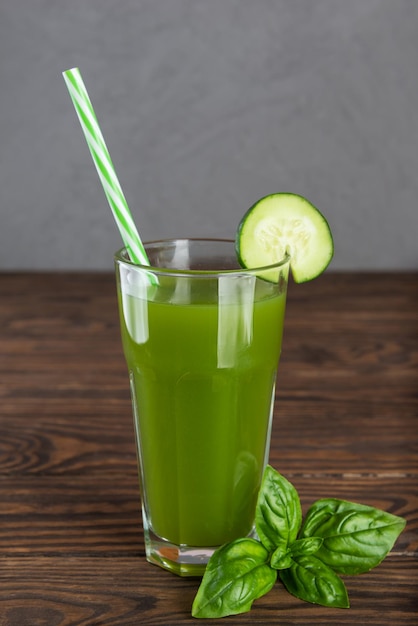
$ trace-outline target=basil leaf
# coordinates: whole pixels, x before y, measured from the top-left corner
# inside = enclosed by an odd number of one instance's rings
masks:
[[[329,567],[323,563],[315,556],[310,555],[308,556],[296,556],[291,567],[285,570],[280,571],[279,575],[284,585],[291,594],[305,601],[330,607],[349,608],[349,601],[347,591],[343,582],[335,572]]]
[[[314,554],[318,551],[321,546],[323,542],[323,538],[319,537],[306,537],[308,538],[299,539],[294,542],[290,547],[290,552],[292,556],[305,556]]]
[[[323,543],[323,539],[319,537],[306,537],[308,538],[299,539],[295,541],[288,547],[284,545],[279,545],[272,554],[270,562],[270,566],[278,570],[288,569],[293,563],[293,556],[305,556],[315,554],[319,549]]]
[[[312,536],[323,537],[323,542],[316,555],[324,563],[340,574],[354,575],[368,571],[378,565],[387,555],[405,526],[406,522],[403,518],[369,506],[335,499],[323,499],[314,503],[307,513],[300,534],[301,538]]]
[[[262,543],[268,551],[272,551],[283,543],[290,544],[296,539],[302,520],[301,506],[298,494],[294,486],[268,464],[264,474],[257,502],[255,520],[257,533]]]
[[[286,542],[275,549],[271,557],[270,562],[270,566],[276,570],[287,569],[292,565],[293,561],[292,556]]]
[[[214,552],[208,563],[200,586],[192,606],[192,616],[199,618],[214,618],[243,613],[249,611],[254,600],[267,593],[273,586],[277,578],[277,572],[269,566],[269,553],[260,542],[250,538],[236,540],[223,546]]]

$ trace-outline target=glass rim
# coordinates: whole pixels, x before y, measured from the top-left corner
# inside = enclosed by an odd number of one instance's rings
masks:
[[[280,260],[272,264],[248,268],[243,267],[230,269],[213,270],[169,268],[135,263],[123,255],[128,252],[125,245],[114,253],[115,262],[122,263],[134,269],[147,271],[153,274],[157,274],[169,276],[191,276],[196,277],[200,276],[204,277],[228,275],[255,275],[260,277],[260,273],[283,267],[290,262],[290,255],[287,251]],[[183,238],[171,238],[148,241],[143,244],[145,249],[149,247],[164,244],[172,244],[176,242],[187,242],[226,243],[234,246],[236,242],[232,239],[207,237],[185,237]]]

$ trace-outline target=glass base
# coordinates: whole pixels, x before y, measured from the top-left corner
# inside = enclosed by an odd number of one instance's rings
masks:
[[[182,577],[202,577],[205,571],[207,563],[212,555],[219,546],[203,547],[195,547],[187,545],[178,545],[157,536],[148,525],[145,514],[143,516],[144,536],[146,555],[148,561]],[[249,535],[249,537],[256,537],[255,528]]]

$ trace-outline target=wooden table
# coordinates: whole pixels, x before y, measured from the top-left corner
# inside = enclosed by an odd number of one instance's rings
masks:
[[[199,623],[190,616],[190,607],[198,586],[198,579],[182,579],[147,563],[144,556],[128,379],[120,342],[114,278],[111,274],[3,273],[0,277],[0,626],[167,625]],[[299,489],[304,510],[318,498],[332,496],[369,504],[406,517],[409,523],[389,557],[377,568],[363,576],[345,578],[351,602],[351,609],[327,609],[300,601],[288,594],[279,582],[268,595],[256,601],[250,613],[209,623],[236,624],[336,625],[353,624],[398,625],[418,624],[418,274],[360,274],[328,273],[311,283],[290,287],[283,354],[280,369],[270,462]]]

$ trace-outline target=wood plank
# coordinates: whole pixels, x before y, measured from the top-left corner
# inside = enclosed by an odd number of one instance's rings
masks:
[[[133,467],[136,463],[130,402],[127,389],[122,389],[119,400],[113,390],[103,391],[103,397],[69,396],[65,393],[52,398],[22,399],[10,404],[4,403],[1,408],[0,431],[0,471],[8,474],[41,473],[120,472]],[[418,470],[417,415],[414,405],[396,408],[388,406],[340,401],[325,403],[314,400],[283,401],[279,399],[276,406],[272,436],[271,458],[278,470],[295,472],[386,473],[407,475]]]
[[[84,474],[77,476],[47,476],[43,475],[2,477],[0,483],[1,496],[0,513],[1,517],[0,554],[77,555],[82,554],[99,555],[105,551],[108,555],[126,553],[143,554],[143,536],[140,513],[139,492],[136,470],[133,466],[128,473],[95,475]],[[395,552],[418,557],[418,495],[416,487],[416,477],[400,477],[327,474],[318,475],[306,473],[300,476],[288,472],[286,476],[299,491],[304,514],[317,498],[334,497],[374,506],[407,518],[410,523],[397,541]]]
[[[141,560],[135,557],[126,557],[62,558],[38,558],[24,557],[4,558],[0,570],[0,626],[23,626],[37,624],[66,626],[72,624],[115,624],[128,626],[143,624],[158,626],[196,624],[190,613],[192,603],[200,581],[196,579],[182,579],[149,564],[143,566]],[[418,608],[417,597],[410,593],[411,584],[417,584],[417,573],[412,564],[397,557],[390,557],[376,569],[359,577],[344,577],[351,604],[351,609],[332,609],[305,603],[293,597],[279,583],[265,596],[256,601],[250,613],[220,620],[211,620],[211,624],[235,625],[254,624],[275,624],[331,626],[362,624],[371,624],[378,626],[415,626]]]

